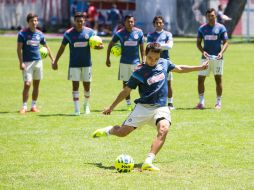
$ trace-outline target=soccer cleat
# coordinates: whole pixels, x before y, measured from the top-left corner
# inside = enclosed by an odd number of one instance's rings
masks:
[[[21,114],[25,114],[27,111],[27,109],[23,107],[22,107],[19,112]]]
[[[113,126],[109,126],[107,127],[95,130],[92,134],[92,136],[93,138],[104,137],[108,136],[107,131],[111,129],[112,127]]]
[[[169,110],[174,110],[175,108],[173,105],[173,103],[168,103],[168,106]]]
[[[78,111],[77,110],[74,114],[74,116],[80,116],[80,112]]]
[[[85,103],[84,106],[84,110],[85,114],[90,114],[90,108],[88,103]]]
[[[39,112],[38,108],[35,106],[33,107],[32,107],[30,111],[33,112]]]
[[[128,111],[132,111],[133,109],[131,104],[127,104],[127,109]]]
[[[220,110],[221,108],[221,104],[216,104],[215,107],[216,110]]]
[[[198,106],[194,107],[197,109],[204,109],[205,108],[203,104],[200,103],[196,105]]]
[[[153,163],[144,163],[141,168],[143,172],[144,171],[146,170],[151,171],[160,171],[160,169],[152,164]]]

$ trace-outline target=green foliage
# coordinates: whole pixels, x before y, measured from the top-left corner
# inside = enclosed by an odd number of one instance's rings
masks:
[[[93,73],[91,107],[91,115],[72,116],[73,110],[71,83],[67,78],[69,51],[67,47],[59,62],[59,71],[52,71],[49,58],[44,60],[44,77],[40,85],[40,93],[38,101],[39,113],[28,113],[22,116],[17,112],[21,106],[21,96],[23,83],[16,53],[16,37],[0,37],[0,77],[0,189],[145,189],[253,189],[254,168],[253,159],[254,130],[254,116],[253,104],[254,100],[253,75],[254,71],[253,60],[254,44],[231,44],[225,54],[225,63],[223,80],[224,86],[222,105],[222,110],[217,112],[214,108],[215,100],[215,83],[212,75],[207,79],[205,96],[207,109],[201,111],[193,109],[198,101],[197,88],[197,73],[181,74],[174,74],[173,86],[174,94],[174,103],[177,109],[172,112],[172,125],[164,146],[157,156],[154,164],[162,170],[158,173],[146,172],[138,172],[149,150],[152,140],[156,134],[155,127],[146,126],[136,130],[127,137],[123,138],[112,137],[108,138],[92,139],[91,134],[95,129],[110,125],[121,124],[129,114],[123,101],[110,116],[102,116],[101,111],[113,101],[122,87],[121,82],[117,80],[119,58],[111,56],[112,68],[107,68],[105,63],[107,43],[104,50],[92,50],[93,64]],[[197,49],[194,41],[186,43],[176,38],[174,47],[171,52],[172,61],[179,65],[185,64],[192,65],[199,64],[200,54]],[[135,168],[133,172],[125,174],[118,173],[113,167],[116,157],[121,154],[128,154],[132,156],[135,162]],[[47,41],[55,56],[62,39],[48,39]],[[83,99],[83,89],[80,88],[80,99]],[[132,95],[132,99],[138,96],[136,90]]]

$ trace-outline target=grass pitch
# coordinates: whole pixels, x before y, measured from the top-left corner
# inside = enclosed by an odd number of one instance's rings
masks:
[[[71,82],[67,81],[68,57],[68,47],[60,60],[58,72],[51,70],[49,59],[44,60],[44,77],[40,85],[40,93],[38,101],[39,113],[28,113],[22,116],[18,112],[21,106],[21,96],[23,83],[16,53],[16,37],[0,37],[0,135],[0,189],[145,189],[254,189],[254,165],[253,160],[254,130],[254,93],[253,82],[254,64],[253,60],[254,44],[231,43],[225,55],[225,63],[223,80],[224,88],[222,104],[222,110],[217,112],[214,108],[215,102],[215,84],[213,76],[207,77],[205,98],[207,109],[201,111],[193,109],[198,101],[197,88],[197,73],[174,74],[173,86],[174,94],[174,103],[177,109],[172,112],[172,125],[164,146],[157,156],[154,163],[162,170],[158,173],[146,172],[138,172],[149,150],[153,138],[156,134],[156,129],[150,126],[145,126],[135,131],[127,137],[123,138],[112,137],[108,138],[92,139],[90,134],[97,128],[115,124],[121,124],[129,113],[125,108],[125,103],[120,104],[110,116],[102,116],[101,111],[112,102],[123,85],[117,79],[119,58],[111,57],[112,68],[105,67],[106,49],[99,51],[92,50],[93,64],[93,73],[91,107],[92,112],[90,115],[72,116],[73,110],[71,87]],[[177,64],[199,65],[200,54],[195,45],[195,41],[185,42],[175,39],[175,44],[171,52],[172,61]],[[124,174],[117,173],[113,166],[116,157],[123,153],[131,155],[135,162],[135,168],[132,173]],[[55,55],[61,43],[61,39],[47,39],[49,45]],[[132,99],[138,96],[137,92],[132,93]],[[82,101],[83,91],[80,87],[80,96]],[[30,95],[29,106],[32,101]]]

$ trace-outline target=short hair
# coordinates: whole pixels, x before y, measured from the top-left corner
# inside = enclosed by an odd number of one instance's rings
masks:
[[[76,12],[74,15],[74,20],[76,20],[76,18],[85,18],[86,17],[86,13],[84,12]]]
[[[33,13],[29,13],[27,16],[26,21],[27,19],[27,23],[28,22],[31,20],[29,19],[38,18],[38,15],[37,15]]]
[[[155,42],[151,42],[153,43],[149,43],[146,47],[145,53],[146,55],[150,52],[159,53],[161,53],[160,44]]]
[[[134,18],[134,16],[132,15],[126,15],[124,18],[124,23],[127,19]]]
[[[207,8],[205,15],[209,14],[213,12],[217,13],[215,12],[217,11],[213,8],[209,8],[208,10]]]
[[[153,24],[155,24],[155,22],[159,19],[161,19],[164,24],[165,22],[165,21],[163,17],[164,16],[155,16],[153,20]]]

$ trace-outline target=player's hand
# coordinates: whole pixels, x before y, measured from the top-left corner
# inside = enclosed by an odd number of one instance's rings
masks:
[[[207,69],[209,64],[209,60],[207,59],[201,66],[201,70],[206,70]]]
[[[110,115],[112,111],[111,107],[109,107],[103,110],[105,111],[101,112],[105,115]]]
[[[23,63],[21,64],[20,65],[20,70],[25,70],[26,69],[26,65]]]
[[[96,45],[94,49],[103,49],[104,47],[102,43],[101,44],[97,46]]]
[[[58,70],[58,64],[56,62],[52,62],[52,69],[54,70]]]
[[[111,63],[109,59],[107,59],[106,62],[107,67],[110,67],[111,65]]]
[[[206,59],[210,59],[209,58],[210,55],[206,52],[204,50],[203,55]]]
[[[217,59],[221,59],[223,55],[224,54],[220,53],[217,55]]]

